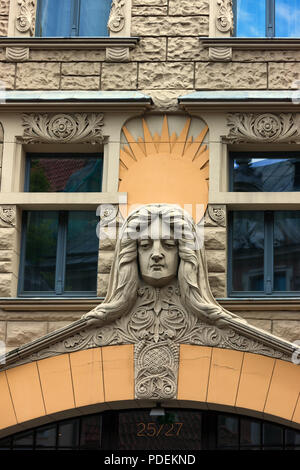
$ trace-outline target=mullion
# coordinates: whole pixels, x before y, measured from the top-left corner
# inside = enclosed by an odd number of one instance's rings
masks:
[[[275,35],[275,0],[266,0],[266,37],[274,37]]]
[[[65,270],[66,258],[66,253],[67,231],[68,217],[68,213],[64,211],[58,213],[59,220],[58,229],[57,247],[56,260],[55,285],[55,291],[56,295],[62,295],[64,291]]]
[[[273,257],[273,222],[274,218],[273,213],[274,212],[266,211],[264,215],[265,234],[264,245],[264,291],[266,295],[272,295],[274,287],[274,283],[273,264],[274,266]]]
[[[71,36],[78,36],[79,34],[79,4],[80,0],[71,0]]]

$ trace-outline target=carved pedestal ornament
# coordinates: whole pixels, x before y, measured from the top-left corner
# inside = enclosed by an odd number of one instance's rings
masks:
[[[96,143],[103,142],[103,137],[102,128],[104,123],[102,114],[86,113],[62,114],[23,114],[23,123],[24,131],[22,140],[26,143],[45,143],[49,142],[66,143]]]
[[[143,206],[129,215],[119,233],[106,297],[104,302],[85,315],[82,319],[44,337],[9,353],[5,358],[6,363],[5,368],[59,354],[67,353],[102,346],[128,344],[134,344],[135,382],[135,398],[140,399],[164,400],[177,398],[177,388],[180,344],[201,345],[250,352],[290,361],[296,346],[250,325],[243,319],[227,311],[216,302],[209,287],[204,251],[198,237],[194,220],[177,205],[153,204]]]
[[[229,127],[229,132],[226,140],[232,143],[251,142],[276,142],[299,143],[300,139],[300,114],[296,113],[282,113],[278,114],[268,113],[259,114],[245,113],[235,113],[231,114],[228,114],[227,123]]]
[[[234,20],[233,13],[233,9],[232,0],[218,0],[217,2],[218,8],[216,20],[216,26],[219,31],[223,33],[227,33],[228,32],[232,33],[233,31]]]
[[[18,11],[17,16],[15,22],[16,28],[19,32],[24,33],[29,32],[32,37],[34,33],[35,21],[35,11],[36,9],[35,0],[18,0]]]
[[[125,0],[112,0],[111,8],[109,17],[107,25],[108,29],[114,33],[122,31],[125,25],[125,14],[124,12]]]

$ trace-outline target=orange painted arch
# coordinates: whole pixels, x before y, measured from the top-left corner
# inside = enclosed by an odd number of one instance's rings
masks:
[[[113,409],[136,408],[153,406],[153,402],[134,399],[134,345],[124,345],[90,349],[36,361],[0,372],[0,437],[62,419]],[[177,399],[164,402],[164,406],[211,409],[237,413],[277,422],[300,429],[300,367],[288,362],[259,355],[224,349],[199,346],[181,345],[179,370]]]

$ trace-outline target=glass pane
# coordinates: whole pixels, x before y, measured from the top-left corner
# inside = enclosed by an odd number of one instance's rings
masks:
[[[233,191],[246,192],[277,192],[300,191],[300,157],[285,158],[284,154],[281,156],[274,156],[258,158],[247,157],[233,158]]]
[[[101,416],[96,415],[94,416],[89,416],[81,418],[81,425],[80,446],[81,449],[99,449],[101,440]]]
[[[56,443],[56,426],[54,425],[51,425],[37,429],[36,434],[36,447],[44,447],[48,448],[51,447],[55,447]]]
[[[30,159],[29,192],[100,192],[102,184],[102,158],[92,156],[86,156],[67,157],[61,156],[57,157],[53,156],[51,158],[31,156]]]
[[[29,432],[15,436],[13,440],[13,447],[16,448],[29,450],[33,448],[33,431],[29,431]]]
[[[300,26],[299,22],[300,6],[300,0],[275,0],[275,37],[300,37]]]
[[[274,291],[300,291],[300,211],[279,211],[274,213]]]
[[[54,291],[55,287],[56,256],[58,227],[58,212],[49,212],[31,211],[27,213],[26,239],[24,277],[24,291]]]
[[[235,291],[264,291],[264,212],[248,211],[243,212],[235,211],[233,214],[232,239],[233,237],[232,256],[232,289]]]
[[[73,9],[73,0],[39,0],[38,5],[38,14],[35,35],[41,37],[71,36]]]
[[[259,422],[250,420],[251,419],[242,419],[241,417],[240,424],[240,441],[241,445],[246,446],[259,446],[261,442],[261,426]]]
[[[282,447],[283,445],[283,430],[280,426],[270,423],[264,423],[263,426],[263,443],[265,447],[270,446],[270,448]]]
[[[261,0],[237,0],[236,21],[236,36],[241,37],[265,37],[266,33],[266,19],[265,21],[266,14],[266,10],[265,1]]]
[[[107,24],[109,16],[111,4],[111,0],[81,0],[80,7],[80,17],[79,36],[108,36]]]
[[[95,211],[75,211],[69,212],[67,234],[66,266],[65,281],[65,291],[96,291],[99,240],[96,233],[96,228],[98,221]]]
[[[11,438],[9,437],[7,438],[1,439],[0,442],[0,450],[9,450],[11,446]]]
[[[78,446],[79,438],[79,420],[77,419],[73,419],[75,420],[70,420],[70,421],[59,424],[58,437],[58,447],[61,448],[74,448]]]
[[[299,447],[300,445],[300,432],[295,431],[290,429],[286,429],[285,440],[285,442],[286,446],[293,447]]]
[[[224,448],[237,449],[239,444],[238,421],[238,417],[234,417],[223,415],[218,415],[217,448]]]

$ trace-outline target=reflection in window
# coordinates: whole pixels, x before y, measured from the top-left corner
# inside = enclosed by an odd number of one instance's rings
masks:
[[[29,154],[27,160],[27,177],[25,183],[25,190],[31,192],[100,192],[102,185],[102,173],[103,159],[99,155],[89,154],[83,155],[79,154],[75,154],[71,156],[67,154],[55,155],[57,154]]]
[[[292,192],[300,191],[300,158],[299,153],[287,158],[285,154],[271,153],[267,154],[249,153],[231,153],[231,171],[232,179],[231,190],[237,192]]]
[[[232,287],[233,291],[258,291],[263,292],[264,288],[264,216],[263,212],[251,211],[237,211],[233,213],[232,226]]]
[[[295,295],[300,292],[300,211],[235,211],[230,214],[231,228],[230,245],[231,249],[230,264],[231,290],[232,296],[242,292],[254,295],[279,295],[284,294]]]
[[[300,0],[276,0],[272,1],[266,0],[236,0],[235,7],[235,18],[236,36],[241,37],[300,37],[300,27],[298,19],[300,12]]]
[[[96,232],[96,228],[98,220],[94,211],[72,211],[68,212],[60,211],[29,211],[24,214],[22,252],[22,261],[20,269],[20,294],[39,292],[45,295],[57,295],[80,292],[91,295],[96,293],[98,250],[99,241]]]
[[[108,36],[107,24],[112,0],[38,0],[37,13],[37,18],[35,32],[36,36],[43,37],[57,37],[86,36]]]
[[[265,24],[266,6],[265,1],[261,0],[237,0],[236,5],[236,36],[241,37],[265,37]]]

